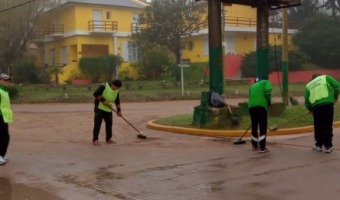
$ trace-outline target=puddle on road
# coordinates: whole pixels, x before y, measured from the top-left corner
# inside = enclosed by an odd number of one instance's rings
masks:
[[[211,182],[211,184],[210,188],[211,192],[213,192],[223,190],[223,184],[226,182],[222,181],[213,181],[215,182]]]
[[[10,180],[5,178],[0,177],[0,199],[3,200],[62,200],[62,199],[55,195],[48,192],[48,191],[33,187],[18,183],[16,183],[12,184]]]
[[[132,192],[123,192],[117,191],[115,187],[116,181],[122,179],[126,179],[141,172],[139,171],[134,171],[127,173],[118,173],[112,172],[112,169],[116,167],[124,167],[124,164],[119,164],[115,165],[111,165],[104,167],[99,168],[95,171],[88,171],[81,173],[76,174],[78,175],[68,175],[60,177],[58,180],[66,184],[73,184],[77,186],[91,189],[106,196],[111,199],[133,200],[137,198],[140,194]]]
[[[78,186],[88,187],[92,187],[94,185],[101,185],[107,181],[110,180],[115,180],[124,179],[136,174],[138,172],[124,173],[126,174],[111,172],[110,169],[112,168],[125,166],[121,164],[116,164],[118,165],[111,165],[104,167],[98,168],[98,170],[96,171],[89,171],[81,173],[77,175],[68,175],[60,177],[59,180],[60,181],[64,183],[69,184],[69,183],[74,184]]]

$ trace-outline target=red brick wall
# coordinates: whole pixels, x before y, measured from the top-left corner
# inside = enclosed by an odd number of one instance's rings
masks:
[[[225,55],[224,61],[225,63],[225,68],[224,72],[225,74],[225,78],[228,79],[239,78],[241,75],[241,67],[242,59],[243,59],[241,55]]]
[[[330,75],[339,80],[340,78],[340,70],[315,70],[311,71],[293,71],[289,72],[288,77],[288,82],[291,83],[306,83],[310,81],[313,74],[317,73]],[[243,57],[240,55],[225,55],[225,78],[228,79],[233,79],[237,80],[240,79],[241,69],[240,69]],[[273,72],[269,74],[269,79],[272,83],[276,84],[280,81],[281,84],[282,82],[282,73],[280,72]],[[253,83],[255,78],[250,78],[250,84]],[[204,72],[207,73],[208,71]]]
[[[340,79],[340,70],[315,70],[313,71],[295,71],[289,72],[288,77],[288,82],[291,83],[306,83],[310,81],[312,77],[313,74],[317,73],[321,74],[325,74],[333,76],[336,79]],[[282,73],[280,72],[273,72],[269,74],[269,80],[274,84],[279,82],[282,83]]]

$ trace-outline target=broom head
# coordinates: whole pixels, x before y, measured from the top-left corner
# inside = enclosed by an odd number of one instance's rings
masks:
[[[240,138],[236,140],[234,140],[233,144],[237,145],[242,144],[246,144],[246,141]]]
[[[137,138],[142,139],[146,139],[147,137],[144,133],[140,132],[139,133],[138,135],[137,133]]]

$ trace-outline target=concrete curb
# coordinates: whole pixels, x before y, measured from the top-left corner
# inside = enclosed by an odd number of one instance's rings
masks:
[[[184,134],[196,135],[209,136],[215,136],[234,137],[238,137],[242,136],[245,132],[247,130],[218,130],[208,129],[190,128],[171,126],[162,125],[156,124],[153,122],[156,120],[152,120],[147,123],[147,128],[158,130],[160,130],[170,132]],[[293,134],[299,134],[313,131],[313,126],[307,126],[303,127],[295,128],[279,129],[275,131],[268,131],[268,136],[288,135]],[[340,121],[333,123],[333,128],[338,127],[340,127]],[[249,130],[246,135],[247,135],[251,134]]]

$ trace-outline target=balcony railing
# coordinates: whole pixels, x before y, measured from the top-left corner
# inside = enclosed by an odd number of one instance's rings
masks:
[[[44,36],[49,37],[62,37],[64,34],[64,25],[62,24],[53,24],[47,27],[44,27]]]
[[[230,16],[225,18],[224,24],[225,26],[242,27],[256,27],[257,23],[256,19],[252,18],[238,17],[232,17]],[[282,26],[281,22],[269,22],[269,27],[272,28],[281,28]],[[294,22],[290,21],[288,25],[288,28],[293,29],[297,29],[299,26]],[[208,24],[207,22],[202,24],[202,29],[208,28]]]
[[[225,18],[224,24],[225,26],[244,27],[256,27],[257,23],[256,19],[252,18],[240,17],[235,17],[229,16]],[[143,24],[135,23],[131,23],[131,31],[132,33],[136,33],[140,31],[149,27],[150,27],[150,24]],[[279,22],[269,22],[269,27],[272,28],[281,28],[282,26],[283,25]],[[293,22],[289,22],[288,27],[289,28],[296,29],[298,28],[297,24]],[[201,29],[205,29],[208,28],[208,22],[206,22],[201,24]]]
[[[41,30],[33,31],[31,37],[32,40],[36,42],[43,42],[45,37],[54,38],[56,38],[64,36],[64,25],[62,24],[51,24],[53,25],[43,27]]]
[[[140,32],[140,31],[149,27],[149,25],[147,24],[142,24],[138,23],[134,22],[136,23],[131,23],[131,32],[134,33]]]
[[[106,33],[104,32],[111,33],[117,31],[118,31],[118,22],[116,21],[107,21],[91,20],[92,21],[88,21],[88,30],[93,33]]]
[[[44,39],[44,31],[33,31],[31,37],[33,41],[38,42],[42,42]]]
[[[228,26],[246,27],[249,27],[256,26],[256,20],[252,18],[236,17],[226,17],[225,21],[225,25]]]

